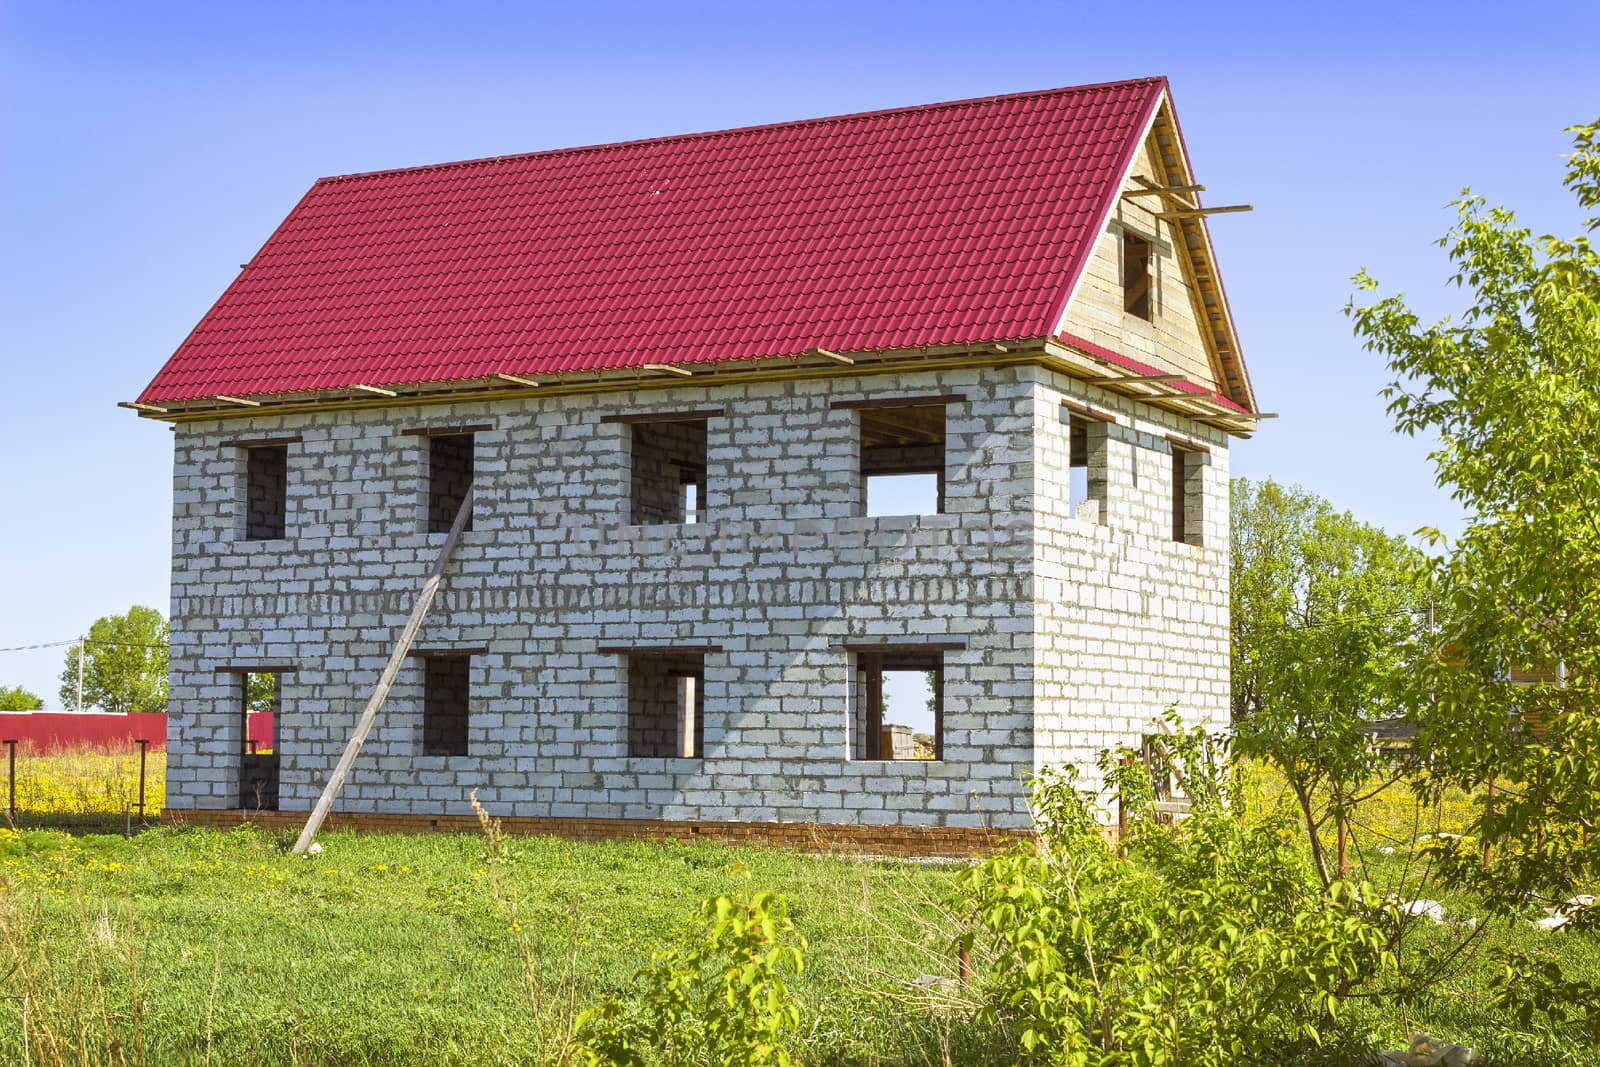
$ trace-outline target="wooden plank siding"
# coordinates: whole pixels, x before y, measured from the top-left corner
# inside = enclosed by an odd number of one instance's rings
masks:
[[[1064,331],[1215,389],[1218,377],[1196,320],[1196,302],[1182,249],[1182,237],[1171,223],[1159,221],[1154,215],[1165,207],[1163,196],[1121,197],[1106,231],[1099,236],[1080,286],[1063,320]],[[1151,259],[1155,298],[1150,322],[1125,312],[1121,273],[1120,236],[1123,225],[1154,242]],[[1165,185],[1165,171],[1152,142],[1147,142],[1131,172]],[[1142,188],[1130,179],[1123,189]]]

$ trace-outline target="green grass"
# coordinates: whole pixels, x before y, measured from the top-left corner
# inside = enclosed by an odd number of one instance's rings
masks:
[[[320,856],[287,856],[281,839],[265,833],[162,829],[133,837],[28,832],[0,843],[0,896],[35,949],[29,978],[38,1002],[79,1006],[81,1018],[60,1020],[59,1030],[116,1037],[133,1048],[135,1002],[139,1036],[149,1063],[201,1063],[257,1064],[527,1063],[539,1059],[536,1009],[514,933],[489,888],[485,842],[479,837],[325,834]],[[773,851],[644,843],[582,844],[535,838],[512,838],[505,867],[520,926],[558,1017],[569,1002],[560,978],[573,977],[570,1002],[579,1008],[622,985],[675,932],[702,898],[751,886],[786,893],[798,928],[810,942],[807,970],[794,987],[807,1008],[803,1044],[813,1062],[939,1062],[942,1025],[902,1026],[903,1007],[871,989],[906,994],[905,983],[923,973],[954,973],[945,937],[926,926],[953,885],[950,866],[806,857]],[[0,999],[0,1063],[21,1061],[20,1002]],[[985,1037],[958,1023],[953,1040],[970,1054]],[[0,996],[20,992],[15,975]]]
[[[0,982],[0,1063],[22,1062],[22,995],[61,1040],[58,1058],[34,1045],[34,1062],[116,1062],[114,1040],[131,1061],[155,1064],[486,1064],[539,1062],[541,1032],[604,993],[618,991],[705,897],[751,887],[784,892],[809,947],[807,972],[794,984],[806,1010],[801,1048],[808,1063],[939,1064],[1011,1062],[1004,1041],[961,1015],[920,1005],[907,983],[920,974],[954,974],[945,913],[957,868],[947,865],[859,861],[703,844],[579,844],[539,838],[510,838],[505,868],[517,919],[543,989],[531,991],[512,924],[490,890],[485,840],[476,836],[323,835],[323,853],[311,859],[289,856],[284,837],[260,832],[161,829],[139,834],[0,831],[0,977],[18,954],[27,966]],[[1407,1028],[1422,1028],[1519,1064],[1600,1063],[1600,1055],[1552,1032],[1516,1033],[1489,1011],[1484,949],[1512,943],[1557,956],[1574,975],[1600,979],[1600,937],[1586,933],[1542,933],[1525,924],[1490,929],[1439,985],[1410,1003],[1354,1001],[1353,1032],[1401,1048]],[[1422,922],[1406,947],[1408,955],[1441,944],[1456,931]],[[1471,902],[1436,892],[1455,917],[1473,914]],[[1378,859],[1378,874],[1397,875],[1406,853]]]

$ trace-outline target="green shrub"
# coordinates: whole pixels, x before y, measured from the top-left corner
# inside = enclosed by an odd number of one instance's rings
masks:
[[[1093,795],[1075,788],[1072,770],[1043,772],[1032,785],[1041,841],[988,858],[965,873],[961,884],[973,929],[966,942],[978,941],[993,961],[985,977],[986,1017],[1012,1029],[1025,1064],[1084,1065],[1232,1064],[1254,1055],[1286,1060],[1292,1049],[1315,1047],[1334,1031],[1344,994],[1387,961],[1384,934],[1358,902],[1362,894],[1343,882],[1326,889],[1311,868],[1292,823],[1274,819],[1248,826],[1234,809],[1234,789],[1221,762],[1205,757],[1219,742],[1196,729],[1170,738],[1176,768],[1193,802],[1193,814],[1173,824],[1158,820],[1145,789],[1117,755],[1101,760],[1109,780],[1120,783],[1130,828],[1118,847],[1106,840]]]
[[[703,902],[697,922],[681,934],[675,947],[655,953],[652,965],[635,976],[631,1004],[608,998],[580,1018],[574,1059],[592,1067],[620,1067],[712,1065],[719,1067],[793,1067],[797,1060],[786,1044],[787,1035],[800,1025],[800,1007],[785,985],[784,973],[803,971],[805,943],[787,917],[787,899],[764,891],[735,900],[722,895]]]

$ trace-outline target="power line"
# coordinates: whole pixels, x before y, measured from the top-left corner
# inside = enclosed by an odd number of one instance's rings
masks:
[[[79,644],[79,639],[74,638],[66,640],[0,648],[0,652],[9,652],[33,650]],[[82,640],[85,644],[115,647],[163,648],[168,646],[160,643],[148,643],[109,641],[87,638]]]
[[[8,652],[32,650],[75,644],[77,643],[76,638],[71,640],[50,642],[28,645],[0,648],[0,652]]]

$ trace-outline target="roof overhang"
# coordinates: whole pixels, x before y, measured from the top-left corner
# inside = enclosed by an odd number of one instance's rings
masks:
[[[157,404],[125,402],[118,404],[146,418],[175,424],[251,417],[473,401],[486,401],[781,380],[868,376],[893,370],[948,369],[1035,364],[1242,437],[1251,435],[1260,417],[1202,385],[1156,370],[1077,338],[1066,336],[903,349],[844,353],[814,349],[795,355],[731,362],[665,364],[535,376],[500,374],[452,381],[361,385],[316,391],[252,395],[250,407],[240,406],[238,397],[218,396]]]

